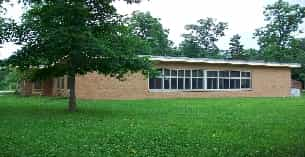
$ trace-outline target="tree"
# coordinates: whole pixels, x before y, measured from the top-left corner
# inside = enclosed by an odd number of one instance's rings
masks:
[[[203,50],[196,41],[191,38],[188,38],[186,39],[180,43],[179,48],[179,49],[181,56],[191,57],[196,58],[201,57],[202,53],[203,55]]]
[[[284,0],[279,0],[273,4],[266,7],[264,12],[265,20],[269,24],[259,29],[257,29],[255,35],[258,39],[258,43],[260,46],[262,54],[263,54],[264,60],[268,61],[287,62],[297,62],[302,64],[302,68],[292,70],[292,77],[296,79],[301,80],[304,82],[305,78],[304,72],[304,66],[305,54],[302,48],[302,41],[297,39],[293,36],[297,33],[303,33],[299,29],[300,24],[302,24],[305,17],[305,8],[297,4],[293,5],[283,1]]]
[[[265,60],[278,61],[282,62],[286,61],[286,56],[288,56],[287,49],[291,44],[294,38],[294,34],[299,30],[299,25],[303,22],[305,15],[305,8],[297,4],[295,5],[291,5],[287,2],[282,1],[284,0],[279,0],[273,4],[266,7],[264,11],[265,21],[269,23],[265,26],[256,30],[254,36],[258,38],[258,43],[265,55]]]
[[[17,72],[16,69],[3,69],[1,70],[0,68],[0,90],[16,90],[17,86],[17,84],[19,77]]]
[[[4,44],[2,43],[9,41],[10,41],[11,37],[12,39],[13,30],[14,26],[15,26],[12,19],[6,18],[4,16],[6,12],[6,8],[3,7],[3,4],[8,3],[10,2],[7,0],[0,0],[0,45]],[[0,46],[0,48],[2,47]]]
[[[230,49],[231,58],[234,59],[242,59],[243,46],[240,41],[241,37],[239,34],[234,35],[231,39],[229,44],[230,46],[229,51]]]
[[[131,17],[126,19],[128,25],[133,33],[134,34],[141,38],[147,44],[148,48],[140,49],[138,53],[140,54],[159,55],[163,55],[163,56],[171,54],[172,50],[171,46],[173,45],[173,42],[168,39],[169,30],[168,29],[164,29],[161,23],[159,18],[155,18],[149,13],[151,12],[142,12],[136,11],[134,12],[133,12]]]
[[[303,81],[301,82],[305,83],[305,38],[300,38],[302,39],[294,39],[291,43],[291,47],[289,51],[291,54],[289,60],[292,62],[296,62],[301,64],[303,66],[301,67],[302,68],[292,69],[292,77],[293,79]]]
[[[29,9],[23,16],[21,24],[16,32],[18,38],[17,42],[22,44],[22,48],[9,58],[7,64],[16,67],[21,71],[30,72],[34,79],[43,79],[66,75],[68,76],[68,84],[70,85],[69,102],[68,110],[72,112],[76,110],[75,79],[75,75],[83,75],[89,72],[97,72],[121,79],[126,73],[131,72],[131,73],[141,71],[145,74],[151,69],[151,62],[146,58],[138,57],[134,52],[139,39],[131,34],[128,29],[122,21],[121,16],[117,14],[111,0],[25,0],[25,4],[29,5]],[[128,3],[133,3],[140,2],[139,0],[124,0]]]
[[[218,22],[214,19],[212,18],[209,18],[205,19],[201,19],[197,21],[197,24],[186,25],[185,28],[188,32],[189,33],[183,34],[184,40],[182,45],[181,45],[184,50],[183,46],[188,46],[194,45],[191,47],[199,47],[201,51],[198,51],[199,54],[195,56],[204,57],[213,56],[213,53],[218,53],[219,51],[218,47],[217,47],[216,43],[219,39],[221,37],[225,35],[224,31],[228,28],[228,24],[223,22]],[[190,44],[192,45],[187,45]]]

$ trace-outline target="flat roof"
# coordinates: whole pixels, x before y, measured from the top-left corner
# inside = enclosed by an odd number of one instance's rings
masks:
[[[296,68],[300,68],[301,66],[301,64],[295,63],[281,63],[273,62],[255,61],[236,60],[224,59],[219,59],[201,58],[196,58],[182,57],[178,57],[160,56],[145,56],[148,57],[151,61],[170,62],[175,62],[194,63],[199,63],[218,64],[222,64],[241,65],[257,66],[276,67],[281,67]]]

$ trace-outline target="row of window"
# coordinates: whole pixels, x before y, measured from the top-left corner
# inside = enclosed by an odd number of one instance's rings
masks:
[[[177,70],[163,69],[159,69],[159,75],[153,78],[149,78],[149,89],[168,90],[199,90],[212,89],[210,90],[217,89],[248,89],[252,88],[251,81],[251,72],[245,71],[219,71],[201,70],[195,69],[197,70]]]
[[[64,89],[65,87],[65,81],[64,77],[61,77],[56,79],[57,88],[60,89]],[[34,89],[39,90],[43,89],[42,88],[43,81],[39,80],[35,80],[33,84],[34,84]],[[70,89],[69,83],[68,85],[68,89]]]

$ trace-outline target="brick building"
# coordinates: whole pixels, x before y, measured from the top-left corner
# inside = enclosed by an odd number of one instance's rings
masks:
[[[167,57],[153,56],[149,58],[153,61],[156,68],[160,71],[160,75],[153,78],[147,78],[141,74],[127,74],[125,80],[121,81],[95,73],[90,73],[83,76],[77,76],[76,81],[76,97],[83,99],[135,99],[158,98],[195,98],[218,97],[285,97],[290,96],[291,82],[291,68],[300,68],[299,64],[270,63],[255,61],[245,61],[198,58],[176,57]],[[69,88],[67,82],[67,77],[63,77],[40,81],[33,82],[25,81],[21,84],[21,94],[26,95],[66,96],[68,95]]]

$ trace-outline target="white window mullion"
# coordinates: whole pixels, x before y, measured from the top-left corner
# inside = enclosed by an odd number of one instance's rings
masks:
[[[184,70],[183,81],[183,90],[185,90],[185,80],[186,76],[185,75],[186,73],[184,68],[183,72]]]
[[[219,88],[219,71],[217,71],[217,91]]]
[[[242,86],[242,71],[240,71],[240,85],[239,89],[242,89],[241,84]]]
[[[180,70],[176,69],[176,90],[179,90],[178,83],[179,82],[178,79],[179,71]]]
[[[204,70],[204,88],[206,91],[207,87],[207,72],[208,71]]]
[[[190,90],[193,90],[192,84],[194,83],[192,83],[193,79],[193,72],[192,74],[193,70],[190,70],[190,82],[191,82],[190,86]]]

